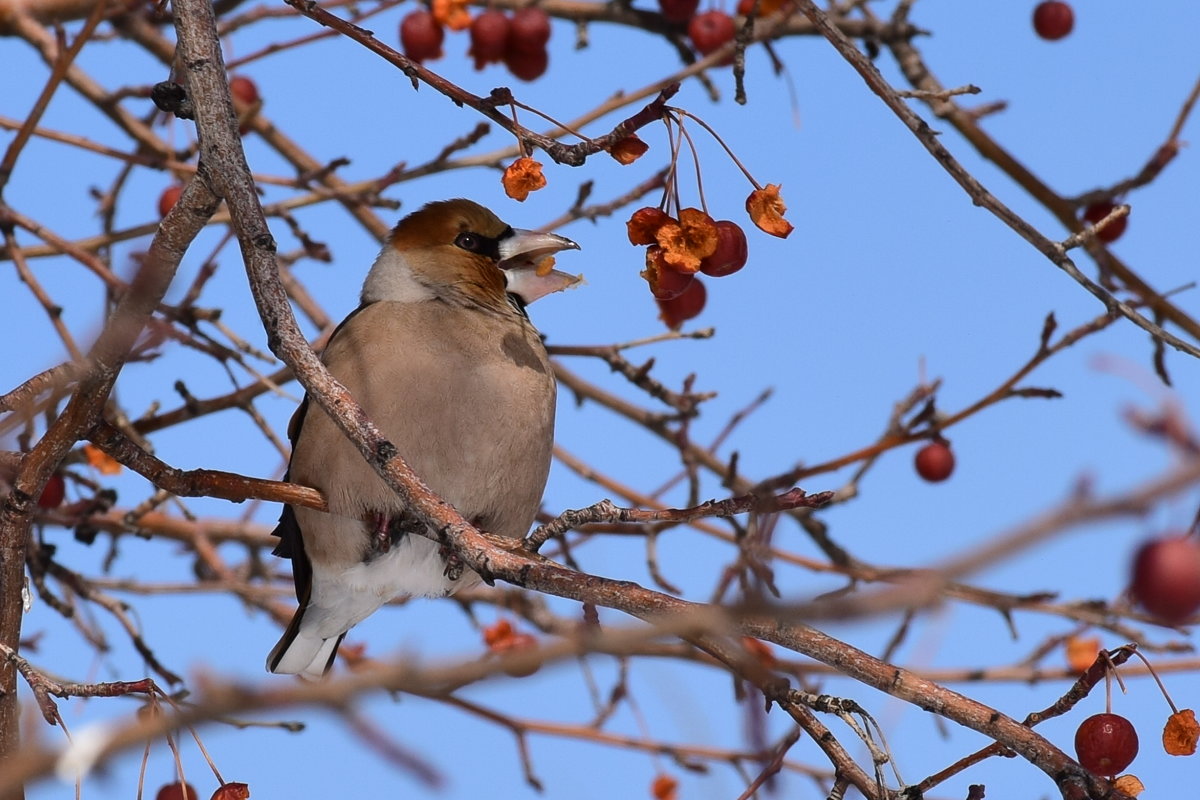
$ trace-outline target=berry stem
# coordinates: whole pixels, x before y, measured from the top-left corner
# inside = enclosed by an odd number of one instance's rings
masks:
[[[513,123],[514,129],[519,128],[517,109],[517,104],[514,99],[510,104],[511,116]],[[525,140],[519,135],[516,135],[521,157],[527,157],[530,155],[527,148]]]
[[[1111,695],[1112,674],[1115,669],[1107,655],[1107,650],[1106,653],[1105,685],[1106,701],[1106,713],[1112,714]]]
[[[664,179],[664,211],[671,215],[672,205],[674,209],[674,216],[678,215],[680,207],[678,188],[678,161],[682,140],[682,135],[677,137],[672,127],[672,123],[678,124],[678,120],[669,113],[664,113],[663,120],[664,124],[667,128],[667,133],[671,151],[670,166],[668,173]]]
[[[738,168],[740,169],[757,191],[763,188],[754,178],[728,145],[715,130],[699,117],[681,108],[669,107],[669,111],[677,113],[682,117],[686,117],[693,120],[703,128],[718,142]]]
[[[702,210],[708,215],[707,205],[703,188],[701,164],[697,149],[691,136],[686,130],[682,119],[677,120],[681,138],[686,140],[693,159],[696,173],[696,180],[698,193]]]
[[[518,101],[515,98],[511,100],[511,105],[533,113],[581,140],[590,144],[594,144],[594,140],[570,127],[569,125],[560,121],[538,109],[527,105]]]
[[[1179,710],[1168,693],[1163,682],[1151,663],[1134,645],[1126,645],[1118,650],[1126,650],[1141,659],[1156,682],[1173,713],[1178,713]]]

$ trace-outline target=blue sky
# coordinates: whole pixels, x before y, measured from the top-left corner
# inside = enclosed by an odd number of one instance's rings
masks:
[[[796,230],[786,242],[751,232],[749,265],[737,275],[708,282],[710,305],[694,325],[717,327],[714,340],[661,343],[634,354],[657,359],[655,375],[674,387],[695,371],[698,388],[719,391],[692,430],[704,442],[768,385],[775,394],[724,446],[753,478],[829,459],[871,443],[921,375],[943,378],[938,407],[954,412],[995,388],[1034,353],[1045,314],[1054,311],[1063,332],[1103,312],[1098,303],[989,213],[977,207],[822,39],[796,39],[775,45],[789,76],[776,78],[761,47],[747,53],[749,105],[736,106],[729,72],[711,73],[723,99],[713,104],[693,81],[672,101],[712,123],[760,182],[780,183]],[[1153,379],[1147,335],[1120,322],[1041,366],[1025,383],[1062,390],[1062,400],[1010,400],[950,430],[959,468],[946,484],[926,485],[912,471],[913,446],[887,453],[859,486],[859,497],[822,515],[838,542],[874,565],[929,566],[963,552],[1062,502],[1085,477],[1097,493],[1121,491],[1172,467],[1173,455],[1125,426],[1121,414],[1130,405],[1154,409],[1169,395]],[[1197,75],[1193,52],[1200,7],[1178,1],[1140,12],[1115,2],[1078,3],[1075,32],[1059,43],[1042,42],[1030,29],[1031,2],[922,0],[912,12],[927,62],[946,86],[980,85],[975,102],[1009,101],[984,128],[1064,196],[1110,185],[1135,173],[1164,139]],[[350,157],[345,178],[376,177],[398,162],[421,163],[478,120],[349,42],[327,41],[246,66],[265,96],[265,113],[322,159]],[[205,743],[227,779],[249,781],[255,797],[319,797],[343,792],[423,794],[411,778],[383,764],[327,714],[300,711],[309,731],[204,729]],[[586,287],[535,304],[531,316],[553,344],[600,344],[645,337],[661,329],[620,218],[560,229],[584,248],[560,257],[560,268],[584,272]],[[1138,518],[1086,526],[972,576],[975,584],[1016,593],[1055,590],[1064,600],[1116,598],[1124,588],[1129,553],[1147,536],[1190,523],[1198,500],[1193,490]],[[510,733],[428,700],[364,700],[362,711],[447,776],[441,797],[528,796]],[[278,633],[268,620],[223,597],[130,598],[157,654],[173,667],[268,684],[261,662]],[[522,101],[567,121],[621,89],[639,88],[678,67],[672,49],[644,32],[594,25],[587,50],[575,51],[571,26],[555,23],[548,77],[514,87]],[[1157,181],[1133,193],[1129,229],[1112,250],[1161,291],[1196,279],[1200,168],[1188,146]],[[390,188],[408,211],[434,198],[469,195],[523,228],[556,218],[584,180],[595,180],[594,202],[614,198],[661,167],[668,147],[660,126],[642,132],[652,151],[630,168],[597,157],[580,169],[547,165],[548,188],[521,206],[504,198],[496,171],[461,170]],[[661,768],[681,778],[685,798],[735,798],[745,782],[722,764],[696,776],[640,753],[534,735],[530,752],[548,798],[640,797]],[[1015,664],[1071,623],[1031,612],[1015,613],[1016,641],[996,612],[951,601],[920,616],[895,659],[913,669]],[[631,667],[631,687],[652,739],[734,747],[742,745],[742,710],[733,704],[727,675],[646,659]],[[110,185],[118,165],[55,143],[33,141],[6,191],[7,202],[70,237],[97,228],[88,187]],[[629,485],[653,488],[677,471],[671,452],[635,427],[562,392],[558,420],[559,444]],[[860,701],[884,724],[904,778],[914,782],[987,742],[849,680],[828,680],[823,689]],[[172,464],[277,477],[281,460],[244,415],[229,411],[153,437],[158,455]],[[378,653],[411,653],[426,658],[470,657],[480,652],[479,636],[454,602],[421,601],[378,614],[351,635]],[[296,271],[335,319],[350,311],[377,246],[339,210],[324,206],[297,211],[297,220],[334,250],[333,264],[302,263]],[[526,680],[501,679],[466,691],[468,699],[533,719],[586,723],[592,711],[581,666],[567,662]],[[2,270],[0,337],[19,343],[0,366],[3,391],[64,357],[62,346],[11,270]],[[134,650],[106,620],[115,649],[98,665],[67,625],[40,603],[26,620],[26,631],[47,631],[36,662],[77,679],[135,678],[144,673]],[[1195,775],[1195,761],[1162,756],[1156,741],[1167,708],[1150,681],[1135,678],[1113,705],[1142,732],[1142,752],[1132,768],[1158,798]],[[175,379],[203,397],[224,391],[229,382],[213,363],[174,350],[156,363],[129,367],[117,395],[135,416],[156,400],[176,406]],[[662,536],[660,558],[665,574],[692,598],[706,598],[730,551],[681,527]],[[40,260],[34,266],[82,341],[102,322],[98,284],[67,261]],[[1058,223],[923,107],[915,105],[952,151],[993,193],[1053,239],[1067,236]],[[992,760],[937,788],[934,797],[964,797],[967,783],[985,783],[990,797],[1054,795],[1052,784],[1021,760]],[[225,248],[203,304],[225,307],[224,322],[264,348],[235,249]],[[43,68],[23,42],[0,40],[0,114],[21,118],[41,85]],[[748,183],[698,130],[707,200],[714,216],[743,220]],[[110,42],[86,49],[80,62],[109,86],[160,81],[167,72],[124,45]],[[123,540],[112,575],[184,580],[191,562],[168,544]],[[585,570],[648,583],[641,544],[621,539],[593,543],[577,553]],[[1051,704],[1067,684],[954,686],[1016,717]],[[429,65],[477,94],[515,83],[499,66],[473,72],[462,35],[447,37],[446,58]],[[115,130],[63,91],[51,106],[44,124],[123,146]],[[118,226],[150,221],[166,175],[138,169],[118,213]],[[606,494],[556,463],[544,501],[550,511],[588,505]],[[900,620],[894,616],[826,628],[862,649],[879,654]],[[839,586],[835,579],[780,566],[777,579],[786,599],[802,601]],[[302,22],[272,22],[232,41],[231,56],[313,29]],[[84,797],[132,797],[136,758],[85,785]],[[62,713],[73,728],[129,710],[122,701],[65,701]],[[1043,732],[1067,752],[1079,720],[1104,708],[1100,691]],[[1176,402],[1196,413],[1197,364],[1170,352]],[[96,572],[105,553],[51,530],[65,564]],[[572,361],[567,365],[618,393],[649,405],[601,364]],[[178,299],[218,237],[211,230],[195,245],[169,298]],[[288,167],[251,136],[245,144],[253,170],[287,176]],[[816,558],[807,536],[789,522],[776,533],[777,545]],[[258,408],[282,432],[295,399],[265,397]],[[1196,675],[1175,674],[1167,682],[1178,705],[1195,706]],[[152,491],[139,477],[118,478],[122,506],[133,506]],[[167,748],[156,745],[147,783],[153,790],[172,774]],[[186,506],[201,516],[238,516],[248,509],[193,499]],[[824,797],[807,778],[789,776],[781,797]],[[615,677],[613,659],[586,660],[604,693]],[[371,21],[382,39],[393,42],[402,7]],[[119,246],[113,267],[124,276],[143,240]],[[804,482],[809,491],[839,488],[848,471]],[[626,706],[610,729],[636,735],[639,724]],[[790,758],[821,766],[817,749],[802,740]],[[203,761],[191,745],[184,747],[188,775],[203,776]],[[510,142],[495,130],[475,150],[485,153]],[[1175,298],[1193,317],[1200,308],[1194,289]],[[33,798],[65,797],[63,785],[43,784]],[[295,246],[284,224],[272,225],[283,251]],[[900,79],[886,52],[877,63],[891,81]],[[254,507],[254,520],[273,521],[277,507]],[[826,722],[855,751],[851,734],[834,719]],[[1154,643],[1184,638],[1150,627]],[[774,711],[772,735],[785,731],[784,714]],[[682,183],[685,198],[695,198],[689,167]],[[175,142],[187,140],[189,127],[175,123]],[[288,193],[268,186],[266,201]]]

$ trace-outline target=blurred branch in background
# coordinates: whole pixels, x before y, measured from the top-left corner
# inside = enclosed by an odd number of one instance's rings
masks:
[[[828,797],[963,796],[954,782],[999,754],[1028,760],[1066,798],[1119,798],[1133,791],[1077,751],[1082,767],[1035,723],[1069,713],[1102,683],[1149,673],[1123,663],[1140,647],[1162,675],[1197,675],[1188,632],[1200,602],[1200,546],[1176,524],[1157,540],[1181,555],[1162,568],[1138,555],[1130,587],[1098,587],[1089,599],[1061,598],[1053,569],[1044,587],[988,586],[984,573],[1051,547],[1082,526],[1164,518],[1164,509],[1196,503],[1200,446],[1182,403],[1171,396],[1080,436],[1114,441],[1140,436],[1172,463],[1120,486],[1062,474],[1074,490],[1052,502],[1012,495],[1000,473],[976,502],[975,537],[943,540],[936,556],[890,567],[886,539],[920,534],[854,518],[863,506],[911,511],[920,501],[892,486],[883,459],[919,442],[940,460],[915,465],[927,481],[948,479],[966,422],[1040,413],[1018,399],[1062,400],[1059,382],[1082,341],[1133,333],[1159,380],[1168,384],[1167,348],[1188,356],[1174,370],[1194,374],[1200,329],[1178,284],[1111,252],[1139,192],[1153,197],[1189,157],[1182,147],[1200,83],[1176,107],[1146,109],[1171,129],[1141,166],[1068,195],[984,126],[1005,103],[955,64],[952,90],[935,77],[917,2],[741,1],[734,16],[682,0],[661,0],[656,9],[572,0],[488,2],[509,28],[494,59],[523,82],[546,72],[546,43],[521,40],[528,24],[628,61],[627,41],[676,59],[606,95],[605,83],[555,65],[544,80],[560,89],[537,103],[529,86],[477,92],[413,54],[419,44],[440,52],[445,31],[468,30],[477,69],[487,61],[482,7],[456,1],[280,4],[180,0],[171,6],[0,0],[0,47],[39,58],[43,72],[21,76],[28,107],[0,100],[0,129],[10,133],[0,163],[0,266],[12,265],[5,310],[31,330],[48,323],[67,360],[1,375],[0,410],[0,798],[41,791],[55,773],[90,790],[98,768],[144,751],[138,775],[118,791],[142,793],[151,743],[167,742],[179,784],[203,757],[226,800],[249,787],[271,797],[288,778],[269,769],[227,782],[198,735],[219,725],[317,735],[289,719],[315,707],[332,713],[338,732],[427,789],[447,786],[447,767],[478,752],[426,753],[419,730],[382,725],[384,693],[428,699],[456,725],[500,729],[513,737],[520,776],[536,790],[546,785],[529,740],[577,741],[646,758],[655,780],[636,784],[657,800],[677,797],[680,779],[714,781],[713,765],[728,767],[741,797],[764,797],[798,774]],[[555,445],[556,462],[594,494],[582,504],[547,494],[539,526],[522,543],[482,533],[426,489],[317,358],[338,319],[325,276],[356,237],[377,248],[402,205],[442,178],[512,192],[514,161],[555,164],[545,230],[588,220],[599,238],[647,246],[644,273],[669,331],[589,345],[590,334],[563,326],[547,346],[563,398],[587,414],[589,437]],[[792,410],[764,421],[773,381],[798,371],[817,394],[831,381],[803,351],[830,346],[804,324],[805,305],[829,305],[861,329],[894,328],[909,309],[870,319],[851,297],[826,292],[819,268],[762,292],[795,293],[793,312],[755,352],[717,353],[712,329],[683,327],[705,310],[705,289],[746,263],[744,228],[786,238],[792,229],[779,187],[793,153],[743,154],[737,138],[685,106],[703,97],[722,101],[719,77],[732,65],[738,103],[765,104],[764,63],[793,81],[778,48],[792,40],[834,51],[929,153],[923,168],[947,172],[968,196],[1101,303],[1060,333],[1055,312],[1017,339],[1007,362],[982,357],[975,390],[948,392],[949,374],[883,390],[854,362],[877,418],[823,418]],[[353,632],[330,679],[309,684],[198,667],[226,642],[174,641],[142,621],[173,596],[196,597],[175,638],[185,640],[209,594],[282,627],[291,616],[291,583],[259,502],[326,508],[321,492],[277,478],[288,449],[272,403],[294,404],[302,391],[323,407],[438,540],[490,584],[456,596],[473,639],[445,630],[449,648],[385,657],[395,642]],[[323,140],[320,100],[299,121],[242,71],[298,56],[372,90],[372,101],[333,126],[388,139],[387,156],[349,158]],[[993,612],[1025,654],[1008,662],[999,647],[971,647],[968,666],[936,665],[904,648],[951,603]],[[878,693],[983,734],[969,756],[947,755],[914,784]],[[666,666],[682,697],[692,671],[723,678],[730,691],[691,699],[708,716],[743,720],[736,747],[697,728],[681,741],[647,707],[648,675]],[[398,130],[381,123],[390,109],[432,92],[451,102],[455,132],[424,122],[415,104]],[[795,429],[833,434],[838,453],[805,448],[781,465],[761,454]],[[1020,721],[989,690],[1007,683],[1061,682],[1019,707],[1045,707]],[[401,42],[362,26],[427,14],[435,42]],[[979,305],[1041,302],[1042,285],[1013,278],[998,297],[980,280]],[[584,697],[570,721],[540,718],[533,697],[571,690]],[[89,201],[89,215],[28,197],[29,176]],[[715,265],[716,245],[699,252],[708,227],[742,239],[742,254]],[[59,699],[88,697],[90,721],[68,734]],[[881,623],[891,634],[879,655],[844,622]],[[507,697],[470,691],[538,673]],[[851,208],[848,243],[879,223]],[[717,157],[751,187],[711,178]],[[593,315],[634,318],[628,298]],[[171,177],[151,220],[153,179]],[[749,324],[754,308],[739,307],[722,325]],[[595,779],[580,767],[577,786],[550,792],[582,793]],[[1196,260],[1164,241],[1161,260]],[[934,130],[919,104],[963,138]],[[920,260],[924,239],[894,244]],[[715,220],[731,203],[750,220]],[[633,429],[637,445],[616,444],[621,426]],[[315,81],[280,70],[271,83]],[[89,169],[57,169],[55,152]],[[337,763],[347,786],[361,766]],[[971,253],[943,270],[974,269]],[[21,716],[22,694],[42,715]],[[97,662],[122,679],[97,680]],[[181,498],[204,498],[198,515]],[[42,721],[65,731],[48,740]],[[1065,651],[1069,668],[1046,663]]]

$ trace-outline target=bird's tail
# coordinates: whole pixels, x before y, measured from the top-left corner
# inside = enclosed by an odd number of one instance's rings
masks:
[[[301,629],[306,606],[301,604],[281,638],[268,655],[266,666],[269,672],[280,674],[297,674],[306,679],[315,680],[322,678],[331,668],[339,646],[345,636],[345,632],[329,638],[322,638]]]

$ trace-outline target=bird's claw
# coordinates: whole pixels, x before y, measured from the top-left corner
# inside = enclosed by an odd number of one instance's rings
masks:
[[[443,544],[439,549],[439,553],[444,561],[445,565],[443,574],[449,581],[456,581],[460,579],[464,571],[465,567],[462,561],[454,549],[447,545]]]
[[[389,552],[392,542],[392,536],[391,531],[392,519],[390,515],[384,512],[374,512],[372,516],[372,525],[371,548],[373,553],[380,554]]]

